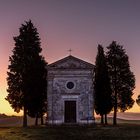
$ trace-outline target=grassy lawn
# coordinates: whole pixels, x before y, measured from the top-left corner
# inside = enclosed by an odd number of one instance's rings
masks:
[[[1,127],[0,130],[0,140],[140,140],[140,125],[133,124],[129,124],[125,123],[126,124],[120,124],[116,126],[109,125],[107,126],[95,125],[97,126],[53,126],[49,126],[31,127],[26,128],[18,127]]]

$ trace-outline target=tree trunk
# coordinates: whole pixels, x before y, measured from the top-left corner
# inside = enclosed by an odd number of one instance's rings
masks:
[[[36,114],[35,124],[37,127],[38,123],[38,114]]]
[[[44,124],[43,115],[41,115],[41,125],[43,125]]]
[[[23,116],[23,127],[27,127],[27,110],[25,106],[24,105]]]
[[[101,124],[104,124],[104,117],[105,116],[101,115]]]
[[[115,75],[114,88],[114,112],[113,121],[113,125],[116,125],[117,123],[117,89],[116,84],[117,86],[116,82],[117,84],[116,80],[117,82],[117,75],[116,66],[115,69]]]
[[[105,114],[105,124],[107,125],[108,124],[107,119],[107,114]]]
[[[117,123],[117,93],[115,91],[115,95],[114,108],[114,112],[113,121],[113,125],[116,125]]]
[[[116,125],[117,123],[117,109],[114,105],[114,112],[113,121],[113,125]]]

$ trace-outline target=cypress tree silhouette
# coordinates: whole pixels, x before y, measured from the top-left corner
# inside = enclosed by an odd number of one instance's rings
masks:
[[[25,24],[22,24],[20,28],[19,29],[19,35],[15,37],[14,36],[15,45],[12,56],[9,57],[10,64],[7,69],[9,69],[7,73],[8,75],[7,79],[8,87],[7,92],[8,90],[8,94],[6,98],[6,99],[11,105],[11,106],[14,110],[14,111],[18,112],[23,109],[23,126],[26,127],[27,125],[27,113],[32,114],[33,110],[36,110],[36,112],[39,112],[39,108],[42,107],[41,109],[44,111],[42,108],[44,108],[42,106],[46,103],[46,79],[47,73],[46,66],[47,64],[44,59],[40,54],[42,50],[40,46],[40,40],[39,35],[31,20],[25,22]],[[36,106],[34,106],[34,102],[36,102]],[[38,104],[38,109],[37,107]]]
[[[131,72],[129,64],[129,60],[127,55],[124,50],[123,47],[116,43],[116,41],[114,41],[106,48],[108,48],[107,57],[108,66],[109,70],[109,76],[110,74],[112,92],[113,100],[113,107],[114,111],[113,124],[116,125],[117,123],[117,119],[116,121],[117,115],[117,111],[119,110],[124,112],[125,111],[129,109],[133,106],[134,102],[133,98],[132,100],[133,91],[135,87],[135,78],[133,73]]]
[[[101,121],[102,125],[104,122],[104,115],[105,117],[105,122],[107,125],[107,114],[111,111],[113,106],[112,105],[112,99],[111,95],[112,93],[110,85],[110,81],[109,77],[107,64],[106,61],[106,56],[105,58],[103,47],[100,45],[98,45],[98,52],[96,57],[95,70],[95,83],[94,87],[95,91],[95,109],[96,113],[100,115],[101,117]]]

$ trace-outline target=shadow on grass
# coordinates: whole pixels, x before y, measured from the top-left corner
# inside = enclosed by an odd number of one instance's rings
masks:
[[[98,125],[90,126],[68,126],[62,125],[64,126],[45,126],[33,127],[33,126],[25,128],[19,127],[0,127],[0,140],[139,140],[140,138],[140,125],[130,124],[120,124],[116,126],[109,125],[107,126]]]

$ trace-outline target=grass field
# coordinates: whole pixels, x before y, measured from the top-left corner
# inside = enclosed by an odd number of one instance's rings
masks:
[[[54,127],[49,126],[31,127],[26,128],[18,127],[1,127],[0,130],[0,140],[140,140],[140,125],[132,124],[120,124],[117,126],[111,126],[113,125],[103,126],[99,125],[93,126],[52,126]]]
[[[3,123],[4,124],[0,123],[0,140],[140,140],[140,121],[130,121],[126,120],[118,119],[118,125],[116,126],[112,126],[111,121],[113,119],[109,119],[109,125],[105,126],[103,126],[98,123],[99,121],[100,120],[96,120],[97,123],[95,125],[89,126],[42,126],[34,127],[36,126],[30,126],[27,128],[22,128],[21,125],[21,118],[18,118],[18,122],[17,123],[16,118],[9,118],[12,119],[11,121],[5,120],[2,121]],[[9,122],[13,121],[13,124]],[[16,124],[15,126],[13,125]],[[9,123],[9,127],[8,125]]]
[[[100,125],[92,127],[82,126],[70,126],[52,127],[30,127],[25,129],[25,128],[18,127],[10,128],[6,127],[0,128],[0,139],[3,140],[140,140],[140,126],[138,125],[131,125],[123,124],[125,125],[120,125],[115,127],[111,126],[105,126],[107,127],[99,126]]]

